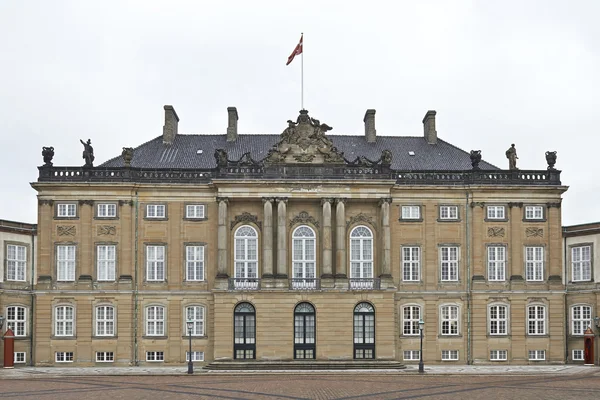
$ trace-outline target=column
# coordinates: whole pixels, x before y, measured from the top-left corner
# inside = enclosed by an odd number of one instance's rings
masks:
[[[346,199],[342,198],[338,198],[335,200],[336,204],[336,275],[335,273],[336,278],[347,278],[346,251],[346,236],[345,205]]]
[[[508,204],[510,216],[509,219],[509,226],[510,236],[508,241],[510,244],[510,259],[507,260],[506,276],[509,277],[512,284],[517,284],[524,283],[526,272],[524,267],[523,250],[523,243],[522,233],[523,225],[522,221],[523,203],[519,202],[509,202]]]
[[[561,244],[562,238],[561,203],[559,202],[547,203],[546,215],[547,223],[547,236],[548,255],[545,274],[548,276],[549,283],[562,284],[562,263]]]
[[[77,256],[79,262],[76,269],[76,275],[78,276],[78,280],[87,280],[91,281],[94,274],[94,246],[92,236],[92,223],[94,212],[94,202],[91,200],[79,200],[78,210],[79,220],[78,232],[79,240],[77,251],[79,253]]]
[[[277,198],[278,212],[277,219],[278,217],[277,244],[277,250],[278,258],[276,278],[287,279],[287,232],[286,228],[287,216],[287,198]]]
[[[264,210],[263,213],[263,272],[263,278],[273,278],[273,202],[274,198],[267,198],[262,198]]]
[[[391,278],[391,241],[390,218],[390,204],[393,200],[390,198],[384,198],[380,200],[382,224],[382,256],[381,265],[380,278]]]
[[[218,240],[217,247],[218,251],[217,272],[217,278],[222,279],[228,279],[228,233],[227,229],[228,211],[228,198],[224,197],[217,197],[218,207]]]
[[[331,225],[332,221],[331,214],[331,204],[334,200],[330,198],[321,199],[323,220],[322,239],[322,265],[321,278],[333,278],[332,251],[332,238]]]

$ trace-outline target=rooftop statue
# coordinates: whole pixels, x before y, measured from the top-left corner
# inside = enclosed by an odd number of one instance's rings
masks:
[[[85,161],[85,163],[84,167],[89,168],[93,167],[94,155],[94,151],[92,146],[91,145],[91,139],[88,139],[86,143],[84,141],[80,139],[80,141],[84,147],[84,151],[83,152],[82,157]]]
[[[51,147],[43,147],[42,150],[42,154],[44,162],[44,166],[49,167],[53,165],[52,161],[54,154],[54,147],[50,146]]]
[[[506,152],[506,157],[508,158],[509,162],[509,170],[519,170],[516,166],[516,160],[518,159],[516,150],[515,145],[516,144],[511,144],[511,146]]]

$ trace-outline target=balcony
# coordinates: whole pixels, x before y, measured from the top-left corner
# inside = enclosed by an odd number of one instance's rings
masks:
[[[289,280],[289,290],[296,290],[300,291],[307,290],[309,291],[314,290],[320,290],[320,279],[314,278],[294,278]]]
[[[380,290],[380,278],[349,278],[349,290]]]
[[[260,290],[261,285],[259,284],[261,283],[259,278],[229,278],[229,290],[247,291],[251,291]]]

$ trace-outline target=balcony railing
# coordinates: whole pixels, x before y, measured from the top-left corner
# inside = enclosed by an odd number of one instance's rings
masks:
[[[289,285],[290,290],[320,290],[320,279],[316,278],[294,278],[289,280],[290,286]]]
[[[380,290],[380,278],[349,278],[349,290]]]
[[[260,290],[261,283],[259,278],[229,278],[229,290]]]

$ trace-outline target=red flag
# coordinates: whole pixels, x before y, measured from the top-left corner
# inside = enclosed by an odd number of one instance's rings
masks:
[[[302,34],[299,42],[291,54],[288,58],[286,65],[289,65],[293,60],[296,55],[300,55],[303,51],[303,36]]]

